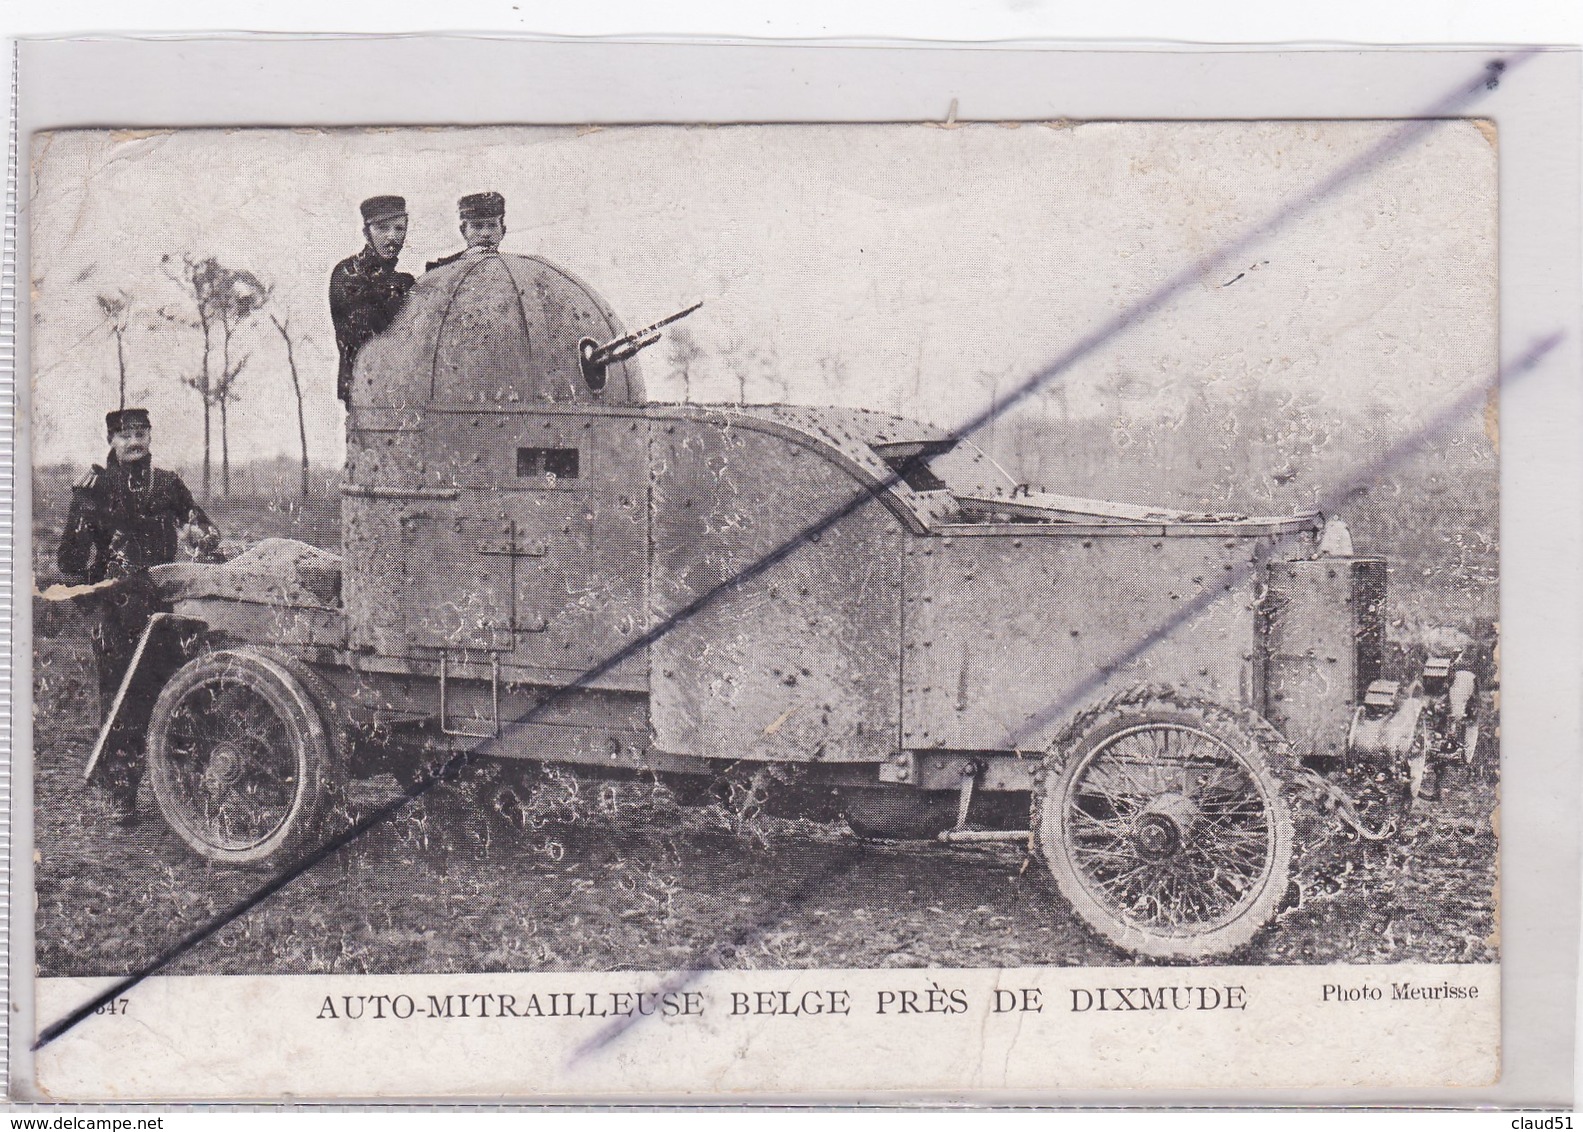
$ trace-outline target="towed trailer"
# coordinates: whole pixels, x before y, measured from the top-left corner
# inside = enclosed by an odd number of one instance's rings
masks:
[[[164,819],[191,849],[217,863],[282,866],[313,845],[346,780],[393,771],[410,784],[457,754],[514,768],[555,762],[614,777],[653,776],[694,797],[732,775],[779,796],[781,812],[841,813],[861,837],[1025,841],[1047,865],[1062,896],[1091,927],[1128,952],[1163,958],[1217,957],[1246,944],[1282,905],[1292,875],[1298,793],[1313,793],[1317,769],[1375,766],[1407,796],[1428,791],[1443,760],[1472,758],[1477,744],[1473,675],[1442,656],[1408,679],[1384,671],[1385,562],[1353,553],[1344,525],[1315,513],[1263,518],[1183,512],[1035,492],[1013,482],[967,440],[899,417],[855,409],[650,403],[634,355],[660,336],[655,326],[630,335],[587,285],[543,259],[494,253],[425,274],[390,328],[361,351],[351,393],[341,555],[270,539],[225,564],[176,563],[152,570],[170,611],[152,623],[127,683],[156,698],[147,735],[151,780]],[[1388,836],[1354,817],[1345,791],[1331,782],[1318,787],[1364,837]]]

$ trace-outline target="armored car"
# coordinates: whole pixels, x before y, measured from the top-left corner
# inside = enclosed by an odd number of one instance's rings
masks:
[[[590,286],[542,258],[486,253],[425,274],[394,323],[359,354],[350,399],[341,555],[271,539],[223,565],[175,564],[154,571],[173,612],[156,620],[129,680],[159,691],[148,735],[152,782],[165,820],[193,850],[218,863],[285,865],[322,837],[321,820],[348,777],[394,771],[416,793],[434,774],[466,764],[572,764],[591,774],[656,777],[692,797],[735,775],[789,812],[842,813],[859,836],[1026,843],[1079,916],[1122,949],[1154,957],[1204,957],[1235,951],[1272,918],[1289,890],[1301,782],[1365,760],[1422,795],[1439,759],[1469,757],[1476,744],[1473,678],[1444,657],[1409,679],[1384,671],[1385,562],[1354,553],[1343,525],[1316,513],[1261,517],[1195,513],[1038,492],[1014,482],[966,438],[880,412],[819,407],[669,404],[648,401],[636,353],[660,336],[657,326],[630,334]],[[1389,833],[1356,820],[1359,837]]]

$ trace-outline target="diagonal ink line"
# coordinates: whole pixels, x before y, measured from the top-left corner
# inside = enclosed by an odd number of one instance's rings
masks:
[[[800,551],[810,540],[852,514],[898,480],[867,489],[840,508],[811,525],[744,570],[704,592],[650,630],[589,669],[567,685],[550,690],[497,739],[487,740],[468,750],[457,752],[390,801],[379,806],[342,832],[285,869],[231,907],[184,936],[145,965],[41,1031],[32,1048],[36,1051],[57,1039],[102,1006],[130,990],[373,829],[398,816],[408,806],[444,780],[451,778],[558,703],[665,636],[715,601]]]
[[[1393,131],[1250,228],[1192,262],[1139,301],[1091,331],[1046,366],[1014,388],[998,403],[993,402],[953,432],[960,436],[969,436],[1033,393],[1047,381],[1071,367],[1136,324],[1146,320],[1218,268],[1226,259],[1237,256],[1351,185],[1358,178],[1404,150],[1497,87],[1501,76],[1539,50],[1531,48],[1514,54],[1510,60],[1490,60],[1479,80],[1461,85],[1416,117]]]
[[[1557,331],[1533,344],[1521,357],[1440,409],[1420,428],[1389,447],[1345,483],[1325,493],[1318,501],[1323,514],[1359,487],[1374,483],[1379,475],[1399,465],[1425,444],[1431,443],[1495,391],[1499,391],[1532,371],[1565,336]],[[1203,591],[1134,643],[1097,666],[1092,673],[1035,714],[1010,738],[1012,747],[1019,747],[1032,735],[1060,719],[1101,689],[1116,671],[1147,653],[1155,645],[1229,596],[1227,588]],[[738,947],[781,923],[807,900],[812,883],[806,880],[768,914],[736,929],[730,940]],[[604,1048],[646,1019],[636,1014],[612,1021],[573,1051],[567,1062],[572,1064]],[[675,973],[658,986],[657,994],[686,988],[719,968],[703,965]],[[1251,563],[1231,574],[1231,589],[1258,574],[1269,562],[1270,547],[1258,547]],[[845,874],[857,864],[857,854],[851,854],[821,870],[816,879],[820,884]]]
[[[1281,209],[1218,253],[1203,256],[1141,302],[1099,328],[988,409],[968,421],[959,434],[970,434],[1127,328],[1158,311],[1163,304],[1193,284],[1210,266],[1277,230],[1283,224],[1347,185],[1357,176],[1433,128],[1442,114],[1452,113],[1475,101],[1491,80],[1481,77],[1477,82],[1462,85],[1428,111],[1341,168],[1296,201]],[[452,775],[497,744],[498,740],[453,755],[436,771],[412,784],[402,795],[375,810],[271,880],[231,908],[187,935],[137,972],[41,1032],[35,1050],[57,1038],[111,999],[120,996],[188,951],[378,825],[393,818],[442,779]],[[514,729],[533,721],[549,707],[615,668],[721,597],[793,555],[812,538],[840,522],[901,481],[895,472],[800,532],[737,575],[703,593],[632,642],[563,687],[551,691],[512,725]],[[1497,75],[1508,66],[1496,60],[1487,70]]]
[[[902,482],[895,471],[863,486],[863,490],[843,505],[832,510],[735,575],[712,587],[567,684],[550,690],[499,737],[453,755],[408,788],[286,868],[231,907],[195,929],[128,976],[40,1031],[32,1047],[35,1052],[62,1036],[108,1002],[125,994],[374,828],[394,818],[442,780],[455,775],[563,699],[583,689],[720,599],[799,552],[802,547]],[[1046,383],[1064,376],[1075,364],[1134,325],[1152,317],[1225,257],[1240,253],[1351,184],[1358,176],[1398,153],[1497,86],[1501,76],[1536,53],[1532,47],[1504,59],[1491,60],[1476,81],[1463,82],[1421,114],[1216,251],[1201,257],[1143,298],[1097,328],[987,409],[980,411],[956,430],[958,436],[969,436]]]
[[[1396,467],[1426,444],[1431,442],[1487,399],[1491,392],[1501,390],[1532,371],[1546,355],[1560,343],[1565,335],[1558,330],[1532,344],[1518,359],[1441,408],[1421,428],[1397,441],[1348,480],[1319,497],[1317,511],[1326,515],[1357,488],[1373,484],[1381,474]],[[1169,617],[1125,649],[1114,655],[1056,700],[1035,714],[1011,737],[1015,746],[1054,722],[1100,689],[1115,672],[1143,656],[1161,641],[1233,593],[1236,585],[1257,575],[1268,563],[1269,548],[1259,547],[1251,562],[1227,574],[1231,588],[1205,589],[1175,610]]]

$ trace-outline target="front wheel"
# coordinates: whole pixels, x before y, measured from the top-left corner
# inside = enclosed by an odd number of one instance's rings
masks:
[[[1034,803],[1039,847],[1059,890],[1086,922],[1117,945],[1131,952],[1162,958],[1205,958],[1224,954],[1246,944],[1275,913],[1286,893],[1293,843],[1292,821],[1279,774],[1293,768],[1287,743],[1263,720],[1249,720],[1214,705],[1157,691],[1126,694],[1079,719],[1049,757]]]
[[[272,865],[312,842],[327,804],[335,797],[340,770],[333,738],[309,689],[314,679],[276,658],[246,647],[204,653],[181,668],[163,689],[153,709],[148,743],[149,771],[156,800],[167,824],[190,848],[211,861],[231,865]]]

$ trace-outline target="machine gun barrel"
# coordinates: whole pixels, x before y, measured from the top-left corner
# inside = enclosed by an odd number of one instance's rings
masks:
[[[586,377],[592,371],[600,371],[616,362],[626,360],[659,340],[661,329],[693,313],[704,304],[700,301],[684,309],[663,318],[649,325],[604,343],[597,343],[592,339],[583,339],[579,344],[580,360]]]

